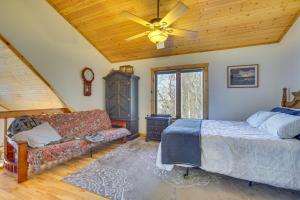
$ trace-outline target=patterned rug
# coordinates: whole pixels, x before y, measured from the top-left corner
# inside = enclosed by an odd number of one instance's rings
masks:
[[[195,200],[203,199],[208,200],[236,200],[240,199],[259,200],[293,200],[300,199],[300,192],[291,191],[260,184],[255,184],[251,187],[247,186],[249,182],[207,172],[199,169],[191,169],[189,177],[183,178],[186,169],[180,167],[176,167],[170,172],[158,169],[155,165],[156,154],[158,147],[158,143],[154,142],[146,142],[141,139],[136,139],[118,147],[100,159],[95,161],[85,168],[78,171],[65,178],[64,181],[113,200]]]

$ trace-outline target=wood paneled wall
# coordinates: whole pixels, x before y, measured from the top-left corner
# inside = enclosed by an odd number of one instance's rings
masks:
[[[128,42],[124,40],[131,36],[144,32],[148,29],[121,16],[121,11],[129,11],[148,21],[156,16],[156,1],[150,0],[112,0],[75,1],[67,0],[47,0],[51,5],[93,45],[108,59],[112,62],[116,62],[163,56],[175,55],[224,49],[279,42],[299,15],[300,5],[300,0],[188,0],[181,0],[191,9],[174,24],[173,27],[198,31],[199,33],[198,38],[193,38],[171,37],[167,40],[165,49],[157,50],[154,44],[146,37]],[[162,0],[160,4],[161,17],[163,16],[175,6],[178,0]]]
[[[0,35],[0,106],[6,110],[17,110],[40,109],[56,108],[67,107],[60,98],[59,98],[50,85],[33,67],[7,40]]]

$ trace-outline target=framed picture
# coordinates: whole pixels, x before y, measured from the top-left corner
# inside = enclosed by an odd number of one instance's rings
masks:
[[[249,64],[251,65],[246,65],[228,66],[227,69],[227,87],[230,88],[257,88],[258,86],[258,80],[259,76],[258,75],[258,71],[259,67],[258,64]]]

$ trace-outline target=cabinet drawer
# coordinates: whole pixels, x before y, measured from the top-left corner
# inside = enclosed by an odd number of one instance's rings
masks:
[[[147,134],[147,139],[150,140],[155,140],[160,141],[161,139],[161,135],[159,134]]]
[[[164,127],[158,127],[152,126],[154,127],[149,127],[147,128],[147,132],[149,131],[156,132],[160,132],[158,133],[164,132],[162,131],[166,128]]]
[[[157,126],[161,127],[159,126],[163,127],[167,127],[168,125],[168,121],[160,121],[162,120],[158,121],[152,120],[148,120],[147,123],[148,126]]]

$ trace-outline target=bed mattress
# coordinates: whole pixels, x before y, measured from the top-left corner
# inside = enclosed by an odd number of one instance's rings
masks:
[[[281,139],[278,137],[259,130],[250,126],[246,122],[228,121],[205,120],[202,122],[201,137],[201,168],[206,171],[218,173],[231,176],[233,177],[290,189],[300,190],[300,141],[295,139]],[[169,170],[172,169],[172,165],[162,165],[159,160],[159,156],[160,152],[158,152],[157,165],[161,168]]]

